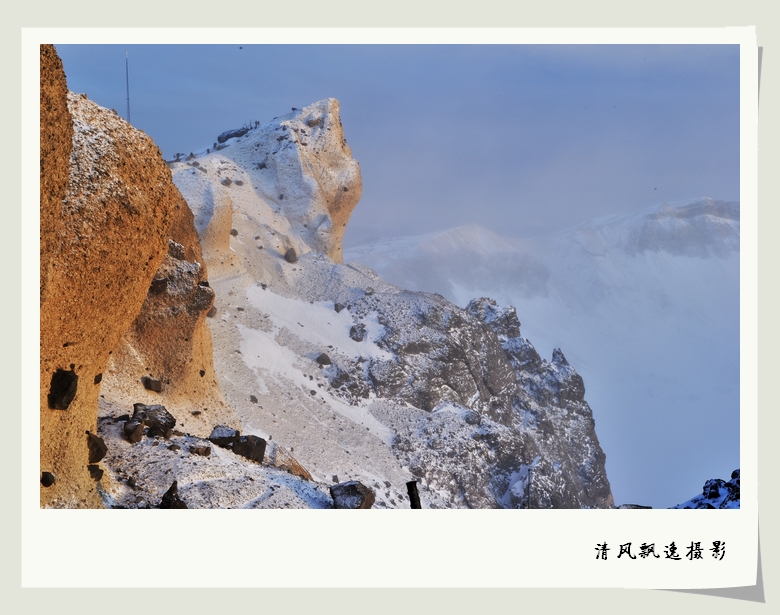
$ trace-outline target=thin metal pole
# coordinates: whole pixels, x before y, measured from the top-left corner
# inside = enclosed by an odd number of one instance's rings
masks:
[[[127,103],[127,120],[130,124],[130,109],[129,86],[129,68],[128,53],[126,50],[126,81]]]

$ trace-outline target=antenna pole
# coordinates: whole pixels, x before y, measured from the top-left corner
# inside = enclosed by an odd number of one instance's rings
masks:
[[[127,120],[130,124],[130,109],[129,86],[129,68],[128,53],[126,50],[126,82],[127,104]]]

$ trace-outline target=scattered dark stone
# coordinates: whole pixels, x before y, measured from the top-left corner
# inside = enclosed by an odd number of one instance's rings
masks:
[[[185,247],[181,244],[169,238],[168,243],[168,255],[177,260],[186,260],[186,252]]]
[[[101,383],[102,379],[102,373],[98,373],[94,378],[94,384],[96,385]]]
[[[290,263],[294,263],[298,260],[296,252],[294,248],[289,248],[286,252],[284,256],[285,260]]]
[[[418,492],[416,479],[406,483],[408,495],[410,500],[412,510],[413,509],[422,509],[421,504]]]
[[[55,476],[49,472],[42,472],[40,481],[43,487],[49,487],[55,484],[56,480]]]
[[[189,449],[190,453],[193,454],[206,457],[209,457],[211,452],[211,446],[190,446]]]
[[[167,289],[168,285],[168,278],[162,278],[160,279],[153,279],[150,287],[150,291],[154,294],[160,294],[164,293]]]
[[[243,183],[245,183],[241,180],[235,180],[234,183],[238,186],[243,186]]]
[[[126,437],[132,443],[136,443],[142,441],[144,430],[144,425],[143,421],[136,421],[130,420],[125,423],[123,430]]]
[[[259,463],[263,461],[266,445],[266,441],[262,438],[252,435],[240,436],[233,444],[232,448],[233,452],[248,459]]]
[[[210,285],[208,281],[206,280],[202,280],[198,282],[199,287],[200,286],[206,287],[210,287]]]
[[[333,475],[332,480],[334,483],[338,483],[339,481],[339,479],[337,475]]]
[[[235,229],[231,229],[230,234],[230,235],[235,236],[239,235],[238,234],[238,231]]]
[[[243,136],[248,132],[248,128],[243,128],[239,129],[234,129],[226,131],[220,134],[217,139],[219,144],[225,143],[228,139],[235,138]]]
[[[179,445],[175,444],[172,444],[168,446],[168,449],[175,452],[181,450],[181,448]]]
[[[320,365],[323,366],[327,365],[331,365],[332,363],[328,355],[324,353],[322,353],[316,358],[316,362]]]
[[[364,323],[358,323],[357,325],[353,325],[350,330],[349,335],[351,339],[357,342],[362,342],[364,338],[366,333],[366,329]]]
[[[255,395],[251,395],[250,394],[249,399],[252,403],[257,403],[258,401],[257,397]]]
[[[330,492],[334,502],[334,508],[341,509],[370,509],[373,505],[375,501],[375,496],[373,490],[358,481],[350,481],[348,482],[330,486]]]
[[[148,377],[142,377],[141,380],[145,389],[150,390],[157,392],[162,392],[162,381],[158,380]]]
[[[191,413],[193,416],[197,416],[201,414],[201,411],[199,410],[195,410],[191,411]]]
[[[292,106],[292,111],[297,111],[298,109],[299,108],[293,107]]]
[[[307,125],[310,127],[313,127],[318,125],[322,122],[322,118],[312,118],[307,121]]]
[[[212,318],[217,314],[217,310],[216,306],[212,306],[206,315],[207,317]]]
[[[280,199],[278,200],[283,200],[284,198],[284,194],[280,194],[278,198]]]
[[[267,168],[267,165],[265,161],[262,162],[258,163],[257,164],[257,169],[259,170]]]
[[[220,183],[225,186],[228,186],[232,184],[232,180],[229,178],[223,178]]]
[[[187,505],[180,498],[178,494],[178,488],[177,481],[174,480],[170,488],[163,496],[159,508],[162,509],[188,509]]]
[[[726,482],[721,479],[710,479],[705,482],[703,489],[703,497],[710,499],[716,499],[720,497],[720,490],[726,488]]]
[[[365,290],[365,295],[370,296],[374,294],[375,292],[375,290],[371,287],[367,287]]]
[[[104,472],[98,465],[88,465],[87,467],[90,473],[91,478],[96,481],[98,481],[102,479]]]
[[[239,439],[240,435],[239,431],[223,425],[219,425],[214,427],[211,434],[207,439],[214,444],[223,448],[227,448],[237,440]]]
[[[204,377],[206,372],[204,371],[206,370],[200,370],[199,373],[200,377]]]
[[[472,410],[464,414],[464,420],[467,424],[472,425],[481,425],[481,417],[479,413]]]
[[[161,405],[147,405],[136,403],[134,406],[134,413],[132,419],[135,421],[142,421],[145,425],[149,427],[148,435],[151,437],[159,435],[168,439],[172,434],[176,421],[175,417],[169,413],[165,407]]]
[[[88,444],[89,456],[88,460],[91,465],[102,460],[107,453],[107,446],[102,438],[88,431],[86,432],[88,440],[87,443]]]
[[[334,308],[337,313],[338,313],[343,310],[345,306],[343,304],[339,303],[334,303]]]
[[[78,377],[73,370],[66,370],[58,369],[52,376],[51,380],[50,391],[48,395],[48,405],[50,409],[63,410],[67,410],[76,395],[78,382]]]
[[[346,192],[348,191],[348,187],[347,186],[343,186],[342,189],[345,193]]]
[[[237,307],[236,310],[239,311],[245,311],[244,308],[240,307]]]

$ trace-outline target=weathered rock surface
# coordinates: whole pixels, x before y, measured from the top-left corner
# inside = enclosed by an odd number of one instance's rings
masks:
[[[113,113],[78,95],[68,93],[63,69],[53,47],[44,44],[41,49],[41,310],[40,365],[41,471],[55,474],[57,482],[41,490],[41,505],[63,507],[101,506],[101,502],[89,473],[86,431],[97,432],[97,404],[101,381],[96,376],[104,373],[110,355],[141,309],[152,279],[166,251],[167,232],[175,213],[187,207],[171,181],[170,173],[153,141]],[[71,372],[79,379],[71,381],[77,390],[68,403],[48,403],[56,373]]]
[[[701,493],[688,501],[671,508],[680,509],[727,509],[740,508],[740,469],[737,469],[732,472],[730,480],[726,481],[722,479],[710,479],[705,482]]]
[[[291,248],[298,257],[311,250],[326,254],[336,262],[342,262],[342,239],[349,218],[361,195],[362,182],[358,163],[353,158],[344,138],[337,99],[325,99],[280,117],[265,125],[221,134],[220,149],[199,158],[197,168],[185,161],[172,163],[173,179],[181,189],[198,196],[191,203],[209,260],[208,265],[213,271],[236,262],[231,252],[231,228],[239,233],[232,239],[258,237],[250,246],[256,250],[256,242],[284,257]],[[256,233],[245,232],[249,220],[261,224]]]

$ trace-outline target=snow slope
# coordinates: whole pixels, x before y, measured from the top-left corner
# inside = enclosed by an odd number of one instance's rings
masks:
[[[504,305],[515,305],[525,334],[544,357],[560,346],[585,381],[616,502],[668,507],[686,499],[702,475],[725,474],[739,464],[739,204],[704,199],[654,206],[633,214],[600,218],[548,237],[530,240],[506,238],[474,225],[415,237],[387,238],[345,248],[345,262],[367,265],[393,283],[406,288],[437,292],[463,307],[474,297],[491,296]]]

